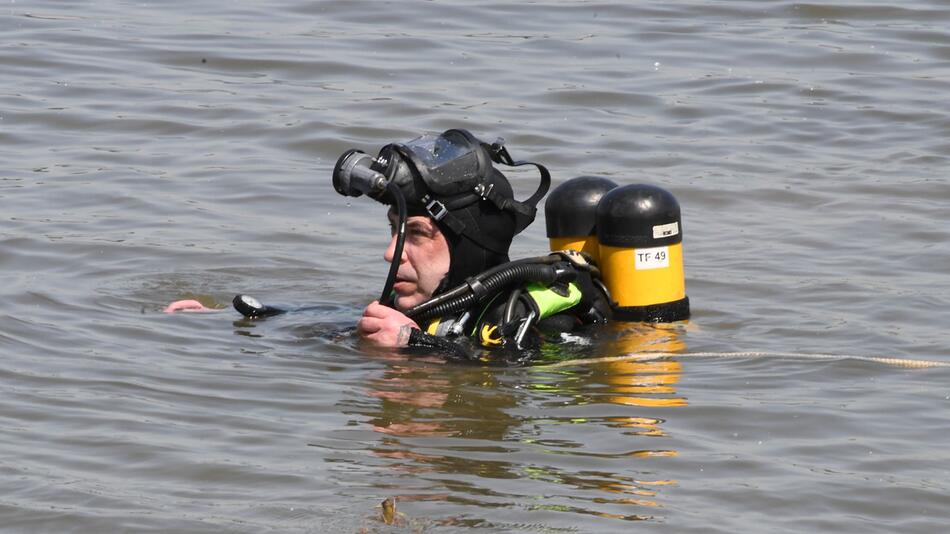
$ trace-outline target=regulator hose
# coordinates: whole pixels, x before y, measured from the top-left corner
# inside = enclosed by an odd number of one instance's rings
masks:
[[[396,243],[387,278],[378,303],[392,308],[393,300],[393,287],[401,259],[404,246],[407,215],[406,201],[400,188],[394,182],[390,181],[386,185],[387,190],[396,201],[398,220],[396,234]]]
[[[439,296],[408,310],[405,315],[417,321],[458,313],[469,308],[504,289],[513,285],[525,282],[537,282],[547,285],[560,281],[572,280],[576,275],[575,270],[559,256],[553,255],[543,257],[518,260],[504,264],[469,279],[464,283]]]
[[[409,310],[409,313],[420,314],[435,306],[464,295],[472,289],[468,283],[463,283],[420,304]],[[528,258],[513,261],[496,266],[486,271],[475,276],[476,279],[481,279],[516,265],[532,263],[536,264],[543,263],[552,263],[559,261],[557,257],[547,256],[542,257]]]

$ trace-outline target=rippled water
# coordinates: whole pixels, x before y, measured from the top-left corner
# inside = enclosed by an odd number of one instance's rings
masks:
[[[642,528],[679,532],[939,532],[950,521],[949,370],[915,369],[821,354],[950,361],[949,209],[950,129],[950,6],[941,1],[812,3],[723,1],[621,3],[568,1],[514,2],[16,2],[0,5],[0,265],[3,275],[0,333],[0,525],[8,531],[156,532],[616,532]],[[383,206],[334,194],[328,176],[338,154],[351,146],[373,152],[384,144],[451,127],[466,127],[485,139],[504,135],[515,158],[536,159],[551,168],[556,183],[584,173],[663,185],[683,206],[687,283],[694,318],[674,327],[615,325],[595,345],[552,348],[548,360],[672,350],[678,357],[557,367],[483,368],[367,351],[346,332],[382,285],[387,232]],[[160,314],[170,300],[193,297],[224,307],[240,291],[277,303],[315,306],[309,312],[249,323],[230,310],[210,315]],[[543,217],[515,242],[514,256],[534,255],[546,249]],[[379,520],[379,502],[396,496],[400,525]],[[694,354],[752,351],[799,356],[701,357]],[[511,172],[518,190],[528,194],[535,183],[531,173]]]

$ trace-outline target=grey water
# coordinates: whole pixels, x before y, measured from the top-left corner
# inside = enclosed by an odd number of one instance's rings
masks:
[[[5,0],[0,6],[0,526],[3,532],[479,532],[942,532],[950,521],[950,370],[907,368],[847,356],[950,362],[950,184],[950,5],[940,0],[811,2],[722,0],[670,2],[252,1],[76,2]],[[680,356],[560,367],[481,367],[368,350],[348,330],[383,286],[388,232],[383,205],[336,195],[328,179],[337,157],[349,147],[366,150],[457,126],[484,138],[504,137],[513,156],[548,165],[556,184],[586,173],[668,188],[682,205],[686,282],[694,316],[675,326],[615,325],[611,343],[559,348],[584,359],[661,350]],[[260,321],[245,321],[227,307],[236,292],[313,310]],[[536,255],[547,250],[543,214],[514,244],[513,257]],[[168,301],[194,297],[223,310],[208,314],[163,314]],[[507,173],[523,197],[536,185],[530,170]],[[396,497],[399,524],[383,523],[379,503]],[[756,357],[697,357],[693,353],[767,352]]]

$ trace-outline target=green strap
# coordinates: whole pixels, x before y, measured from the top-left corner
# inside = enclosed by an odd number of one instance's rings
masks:
[[[582,293],[578,286],[572,281],[567,287],[568,291],[566,296],[561,294],[539,283],[531,283],[526,286],[527,293],[531,299],[535,302],[539,312],[539,320],[549,317],[574,306],[580,302],[582,298]]]

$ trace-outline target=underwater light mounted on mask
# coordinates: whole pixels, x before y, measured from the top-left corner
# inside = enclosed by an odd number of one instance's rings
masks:
[[[340,195],[357,197],[366,194],[380,193],[385,190],[389,182],[387,177],[372,169],[376,161],[364,152],[354,149],[349,149],[338,160],[333,172],[332,182],[335,189]]]

